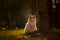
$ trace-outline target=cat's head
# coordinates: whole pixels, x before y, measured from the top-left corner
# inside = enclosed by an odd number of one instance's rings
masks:
[[[31,22],[35,22],[36,20],[36,16],[34,15],[29,15],[28,20]]]

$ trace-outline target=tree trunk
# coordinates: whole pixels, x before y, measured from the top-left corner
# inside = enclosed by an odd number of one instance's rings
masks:
[[[38,11],[40,23],[39,24],[39,31],[42,32],[48,32],[50,29],[48,22],[48,15],[47,8],[46,4],[48,0],[39,0],[37,1],[38,5]]]
[[[52,0],[48,0],[47,3],[47,7],[49,19],[48,23],[49,21],[49,26],[52,30],[53,26],[53,22],[54,24],[53,19],[53,11],[52,4]]]

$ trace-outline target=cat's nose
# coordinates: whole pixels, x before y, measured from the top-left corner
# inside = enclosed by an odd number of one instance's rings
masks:
[[[32,23],[34,20],[31,20]]]

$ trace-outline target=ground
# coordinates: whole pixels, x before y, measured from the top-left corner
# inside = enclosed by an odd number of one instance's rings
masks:
[[[0,40],[47,40],[47,38],[43,38],[39,36],[33,36],[33,37],[29,35],[25,35],[24,31],[22,30],[24,29],[17,29],[13,30],[0,30]]]
[[[4,30],[0,30],[0,40],[59,40],[60,38],[59,38],[60,36],[59,36],[60,35],[60,30],[57,30],[56,29],[49,33],[46,39],[46,37],[44,37],[45,35],[44,34],[43,35],[38,33],[36,35],[27,35],[24,32],[23,28],[22,29],[6,30],[4,29]],[[35,34],[35,33],[34,34]],[[47,35],[47,34],[46,35]]]

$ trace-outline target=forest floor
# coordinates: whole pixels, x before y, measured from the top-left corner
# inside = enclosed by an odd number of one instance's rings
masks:
[[[41,37],[39,35],[37,36],[25,35],[24,31],[22,30],[24,29],[17,29],[13,30],[0,30],[0,40],[47,40],[47,38]]]

